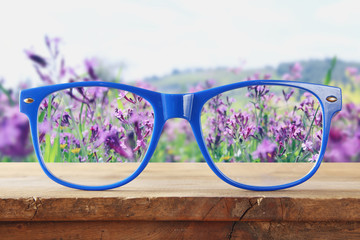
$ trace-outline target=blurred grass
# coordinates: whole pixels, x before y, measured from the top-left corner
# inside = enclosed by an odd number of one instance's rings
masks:
[[[337,58],[338,57],[334,56],[331,62],[330,68],[328,70],[326,76],[324,80],[324,85],[329,85],[332,79],[332,74],[336,65],[337,59]]]

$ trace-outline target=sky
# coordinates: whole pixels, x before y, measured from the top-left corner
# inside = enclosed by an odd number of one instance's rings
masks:
[[[358,16],[360,9],[360,0],[311,0],[293,1],[279,0],[267,1],[263,0],[251,1],[244,0],[226,1],[179,0],[151,1],[132,0],[126,1],[97,1],[87,0],[67,1],[42,1],[38,0],[26,1],[13,0],[0,3],[0,74],[8,86],[15,86],[26,79],[36,81],[37,77],[30,62],[25,58],[24,49],[30,49],[45,54],[44,35],[62,38],[61,51],[70,66],[80,66],[85,58],[97,57],[113,64],[126,65],[123,75],[124,80],[139,80],[147,76],[168,74],[174,69],[181,69],[201,67],[208,68],[220,66],[236,67],[246,61],[245,68],[261,67],[266,65],[275,66],[281,62],[303,60],[313,58],[319,59],[336,56],[345,60],[360,61],[360,20]]]

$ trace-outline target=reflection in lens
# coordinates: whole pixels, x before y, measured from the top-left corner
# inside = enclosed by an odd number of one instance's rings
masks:
[[[41,102],[38,112],[38,135],[41,154],[46,166],[57,178],[77,184],[88,185],[104,185],[117,182],[129,176],[137,169],[145,154],[149,145],[153,128],[154,114],[150,104],[144,99],[132,93],[116,89],[101,87],[82,87],[63,90],[49,95]]]
[[[203,133],[209,154],[221,172],[232,180],[245,184],[263,186],[271,186],[293,182],[305,176],[313,167],[319,156],[323,134],[322,127],[322,109],[316,97],[310,93],[299,89],[280,86],[259,86],[241,88],[222,93],[209,100],[203,107],[201,120]]]

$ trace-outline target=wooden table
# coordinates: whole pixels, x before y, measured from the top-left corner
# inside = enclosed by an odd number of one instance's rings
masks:
[[[113,190],[92,192],[70,189],[52,182],[42,171],[38,163],[0,163],[0,239],[360,239],[360,163],[347,163],[343,164],[331,163],[323,164],[314,177],[304,184],[290,189],[270,192],[255,192],[238,189],[227,184],[214,175],[206,164],[196,163],[150,163],[142,174],[129,184]]]

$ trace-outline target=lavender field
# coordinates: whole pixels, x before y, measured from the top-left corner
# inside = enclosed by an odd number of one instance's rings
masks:
[[[313,163],[317,160],[323,135],[322,116],[321,106],[315,96],[308,92],[293,88],[265,85],[244,88],[223,93],[211,99],[203,107],[201,121],[203,134],[210,156],[217,162],[304,162]],[[43,100],[38,111],[38,139],[43,157],[46,162],[141,162],[149,145],[153,129],[154,115],[151,105],[144,99],[134,94],[124,91],[99,87],[89,87],[65,90],[52,94]],[[360,74],[357,69],[349,65],[346,71],[349,83],[339,85],[324,76],[325,84],[338,85],[343,89],[343,109],[333,120],[324,162],[360,162]],[[7,79],[1,79],[0,87],[0,161],[36,161],[31,141],[28,121],[25,115],[18,112],[18,91],[28,87],[36,87],[23,84],[16,89],[7,89],[3,86]],[[59,50],[60,39],[45,38],[49,55],[44,56],[32,51],[26,51],[27,56],[43,85],[79,81],[102,81],[102,75],[95,60],[85,60],[82,70],[67,65]],[[190,125],[183,120],[170,120],[165,126],[163,134],[151,162],[203,162],[204,160],[195,141]],[[302,80],[302,67],[300,63],[295,63],[289,68],[287,73],[279,77],[266,74],[255,73],[240,81],[265,79]],[[208,80],[188,85],[188,92],[200,91],[218,85],[221,79]],[[156,82],[140,81],[132,84],[147,89],[156,90]],[[120,82],[119,78],[112,81]]]

